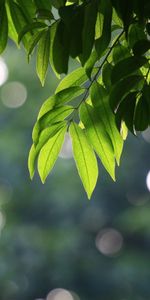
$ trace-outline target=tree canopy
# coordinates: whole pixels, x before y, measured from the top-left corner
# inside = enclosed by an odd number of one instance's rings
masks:
[[[122,0],[91,0],[84,1],[76,0],[72,1],[58,0],[0,0],[0,54],[6,49],[8,37],[14,41],[19,48],[22,42],[29,62],[36,47],[36,71],[43,87],[50,67],[59,79],[62,74],[66,74],[57,86],[55,93],[44,102],[39,112],[32,134],[33,143],[29,155],[28,163],[31,179],[34,175],[36,162],[41,181],[44,182],[55,163],[63,144],[66,132],[68,132],[72,141],[73,154],[81,180],[89,198],[94,190],[98,176],[98,167],[97,158],[99,158],[110,176],[115,180],[115,166],[120,164],[120,159],[124,143],[129,131],[135,136],[139,131],[144,131],[150,123],[150,0]],[[77,67],[71,72],[69,71],[70,58],[75,59]]]

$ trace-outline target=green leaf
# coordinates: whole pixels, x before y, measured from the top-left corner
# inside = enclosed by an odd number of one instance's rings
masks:
[[[71,114],[74,110],[75,109],[71,106],[59,106],[57,107],[52,109],[48,111],[39,118],[37,122],[36,122],[34,127],[33,130],[32,136],[34,143],[37,143],[39,138],[39,136],[42,130],[47,127],[51,126],[51,125],[59,122],[62,121]]]
[[[14,27],[18,35],[21,31],[23,27],[24,28],[27,24],[28,22],[25,15],[24,14],[22,8],[16,3],[10,0],[8,1],[10,14],[11,15],[11,19],[13,23],[11,26]],[[22,39],[25,49],[28,49],[28,42],[31,36],[30,32],[29,34],[28,32],[25,37],[24,35],[23,41]],[[14,33],[13,32],[13,37],[15,37]],[[18,37],[17,38],[18,40]]]
[[[93,46],[95,35],[95,27],[97,15],[97,1],[91,1],[85,6],[84,17],[84,24],[82,34],[82,41],[83,45],[81,59],[82,64],[84,65],[91,53]]]
[[[58,85],[56,89],[56,93],[57,93],[62,90],[72,86],[79,86],[86,82],[88,78],[85,72],[84,68],[80,67],[81,68],[78,68],[73,71],[62,79],[62,80]]]
[[[129,29],[128,38],[128,43],[131,48],[133,48],[136,42],[140,40],[144,40],[145,39],[146,41],[146,35],[144,31],[144,27],[136,23],[131,25],[130,25]]]
[[[143,39],[145,40],[140,40],[135,43],[133,47],[133,51],[134,55],[141,55],[145,54],[149,49],[150,51],[150,41],[148,40]]]
[[[148,127],[150,118],[149,111],[148,103],[147,102],[146,98],[142,95],[138,100],[135,111],[135,120],[134,118],[135,129],[138,131],[143,131]]]
[[[44,183],[48,175],[52,169],[58,157],[60,151],[63,144],[64,139],[67,128],[67,126],[61,128],[54,136],[50,138],[42,148],[39,154],[38,161],[38,171],[42,182]]]
[[[113,62],[116,64],[120,61],[131,56],[129,49],[123,45],[119,43],[113,48],[112,54],[113,60]]]
[[[98,170],[97,161],[94,153],[91,147],[85,134],[84,130],[81,129],[76,123],[72,122],[70,126],[70,134],[72,141],[73,151],[74,157],[78,171],[79,175],[81,179],[86,192],[88,196],[88,198],[90,198],[95,187],[97,180],[98,174]]]
[[[102,86],[96,82],[92,85],[90,93],[92,102],[94,107],[96,108],[99,115],[99,118],[100,120],[103,124],[105,128],[105,130],[108,134],[112,142],[116,159],[116,160],[119,166],[119,164],[121,155],[123,147],[123,141],[121,136],[116,126],[114,114],[113,114],[109,105],[109,97],[106,91],[103,86]]]
[[[65,126],[66,123],[64,122],[60,122],[60,123],[53,125],[52,126],[47,128],[42,131],[39,137],[38,143],[37,145],[33,144],[31,147],[29,154],[28,161],[28,167],[30,175],[31,180],[32,179],[34,175],[35,170],[35,166],[36,160],[40,151],[44,145],[49,139],[50,138],[54,136],[61,128]]]
[[[38,76],[41,82],[42,86],[44,86],[46,75],[48,67],[49,61],[50,43],[50,31],[48,30],[46,31],[44,31],[41,38],[40,39],[38,46],[37,59],[36,64],[36,68]]]
[[[128,129],[134,134],[135,134],[134,125],[134,116],[135,112],[136,98],[137,92],[131,92],[133,93],[129,93],[123,100],[119,106],[119,109],[118,107],[115,117],[117,126],[120,130],[122,123],[122,121],[124,121]]]
[[[61,21],[57,21],[51,26],[50,31],[51,37],[50,56],[50,63],[53,70],[57,76],[60,74],[64,73],[66,74],[68,70],[69,49],[68,41],[68,37],[67,32],[64,25]]]
[[[115,65],[112,70],[111,77],[112,84],[114,84],[121,79],[122,79],[127,76],[128,76],[136,71],[145,64],[147,63],[147,59],[145,57],[141,57],[131,56],[133,57],[126,58],[123,60],[122,60]]]
[[[125,78],[116,83],[112,88],[110,92],[110,104],[113,111],[114,111],[122,100],[139,82],[143,80],[143,77],[138,75],[132,75],[130,76]]]
[[[96,50],[94,49],[89,58],[86,62],[84,66],[85,70],[86,73],[89,78],[91,78],[91,74],[94,66],[98,59],[98,56]]]
[[[16,44],[18,47],[18,35],[16,29],[15,29],[13,21],[11,15],[10,11],[10,7],[9,7],[8,3],[6,3],[6,7],[8,22],[8,35]]]
[[[34,49],[43,35],[44,31],[45,33],[45,28],[44,30],[37,32],[31,37],[29,41],[28,54],[28,62],[30,58],[30,56],[32,53]]]
[[[110,63],[106,62],[103,67],[102,72],[102,79],[104,84],[106,88],[106,89],[110,90],[111,86],[112,86],[111,79],[111,75],[113,67]]]
[[[37,29],[43,28],[47,27],[47,25],[43,23],[39,22],[34,22],[26,25],[25,26],[20,32],[18,38],[18,43],[20,43],[20,42],[25,35],[26,34],[29,32],[32,32],[32,30]]]
[[[87,136],[94,149],[101,160],[102,163],[114,181],[115,179],[115,161],[114,152],[113,148],[112,143],[108,135],[102,122],[99,117],[99,114],[97,113],[97,109],[85,103],[83,103],[80,110],[80,118],[84,125]]]
[[[111,1],[109,0],[102,0],[100,4],[100,13],[104,16],[104,20],[103,27],[102,36],[98,39],[96,40],[95,45],[96,50],[99,58],[101,57],[104,51],[105,51],[109,44],[111,39],[111,30],[112,12],[112,8]]]
[[[2,5],[1,9],[0,7],[0,55],[5,49],[7,44],[8,36],[8,21],[7,14],[6,10],[5,5]]]

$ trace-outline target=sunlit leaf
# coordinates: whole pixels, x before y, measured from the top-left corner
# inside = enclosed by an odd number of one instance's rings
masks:
[[[50,43],[50,31],[48,30],[46,31],[44,31],[41,38],[40,39],[38,46],[37,59],[36,64],[36,68],[38,76],[41,82],[42,86],[44,86],[46,76],[49,62]]]
[[[85,72],[84,68],[80,67],[81,68],[78,68],[73,71],[63,78],[61,82],[58,85],[56,89],[56,93],[57,93],[62,90],[72,86],[79,86],[83,84],[83,83],[87,81],[88,78]]]
[[[121,155],[123,147],[123,141],[121,136],[116,126],[114,114],[113,114],[109,105],[109,97],[105,89],[100,85],[96,82],[95,82],[92,87],[91,90],[91,99],[94,107],[97,108],[97,111],[99,115],[100,121],[102,121],[103,125],[104,125],[105,129],[109,136],[112,142],[116,159],[116,160],[119,166],[119,164]]]
[[[70,126],[70,133],[72,141],[73,151],[74,157],[78,171],[79,175],[81,179],[86,192],[87,192],[88,198],[90,198],[95,187],[97,180],[98,174],[98,170],[97,161],[94,153],[85,134],[84,130],[79,127],[76,123],[72,122]]]
[[[97,109],[85,103],[81,105],[80,113],[80,117],[82,122],[83,122],[85,129],[85,131],[94,149],[95,150],[104,166],[112,178],[115,180],[115,161],[114,152],[113,148],[112,143],[106,131],[102,121],[101,121],[98,112],[97,114]]]
[[[42,182],[44,183],[48,175],[52,169],[58,157],[58,155],[60,151],[63,144],[64,139],[67,127],[66,125],[65,127],[61,128],[55,135],[49,138],[49,139],[46,143],[42,148],[39,154],[38,161],[38,171]]]
[[[33,178],[35,170],[35,166],[36,160],[40,151],[46,142],[56,134],[61,128],[65,126],[65,122],[61,122],[47,128],[42,131],[39,137],[38,143],[37,145],[33,144],[31,147],[29,154],[28,161],[28,166],[31,179]]]

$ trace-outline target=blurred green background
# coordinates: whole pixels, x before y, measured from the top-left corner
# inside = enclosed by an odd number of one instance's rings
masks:
[[[150,130],[145,131],[142,136],[134,137],[130,135],[125,145],[120,168],[117,171],[117,182],[113,183],[101,165],[98,183],[92,199],[88,201],[77,173],[73,159],[59,158],[54,169],[43,186],[37,175],[31,183],[27,167],[28,152],[31,144],[31,132],[39,109],[43,101],[55,91],[58,81],[50,71],[44,88],[42,88],[35,73],[35,64],[34,57],[28,66],[24,51],[18,51],[11,43],[4,56],[0,60],[0,211],[0,300],[26,300],[45,299],[47,294],[55,289],[60,288],[68,290],[65,294],[62,290],[50,293],[46,300],[150,300],[150,294],[150,160]],[[69,155],[65,148],[62,156]]]

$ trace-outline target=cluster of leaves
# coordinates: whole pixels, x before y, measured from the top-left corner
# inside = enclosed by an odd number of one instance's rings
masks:
[[[33,130],[32,138],[33,142],[29,155],[29,170],[32,178],[34,174],[36,161],[42,182],[44,182],[55,163],[64,141],[65,133],[69,132],[72,142],[73,152],[78,171],[89,199],[95,187],[98,175],[97,156],[114,181],[115,179],[115,165],[120,163],[120,159],[123,147],[123,143],[127,136],[128,130],[136,135],[137,131],[144,131],[150,124],[150,6],[149,0],[87,0],[83,1],[77,0],[33,0],[0,0],[0,54],[4,51],[7,43],[8,35],[18,46],[21,41],[27,51],[28,61],[36,47],[36,69],[42,85],[44,86],[49,63],[58,78],[63,73],[67,74],[69,59],[71,57],[80,63],[80,67],[64,77],[56,89],[55,94],[51,96],[43,103]]]

